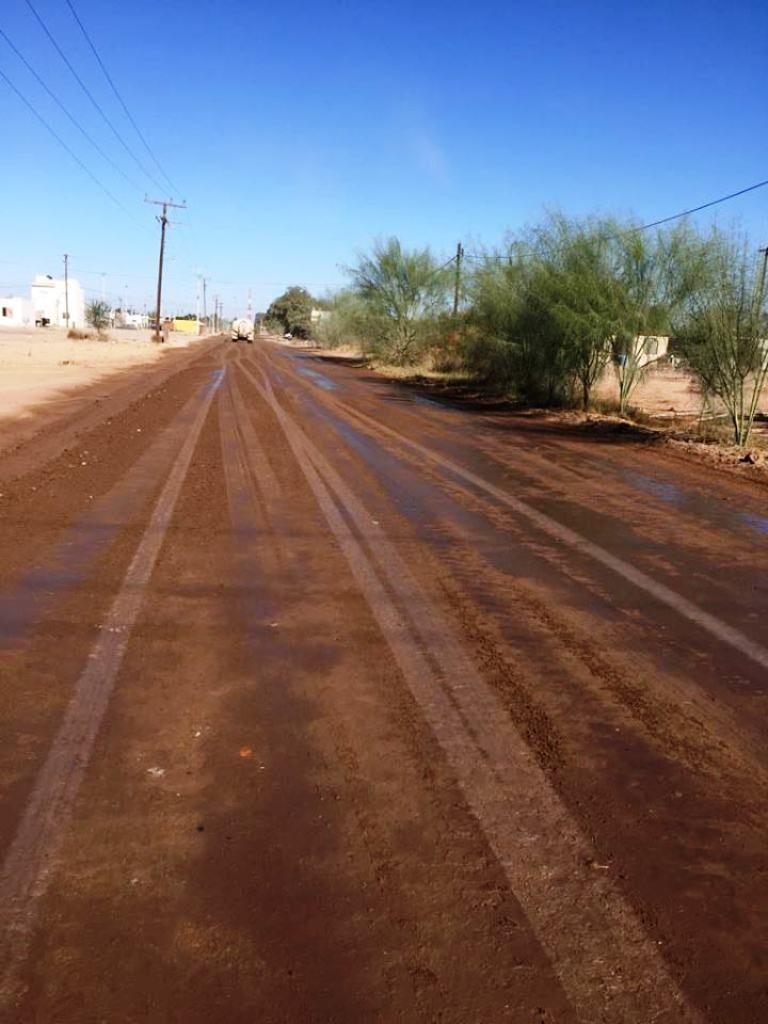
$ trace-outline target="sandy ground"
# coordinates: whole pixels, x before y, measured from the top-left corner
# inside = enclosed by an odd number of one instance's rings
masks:
[[[170,335],[168,342],[162,345],[153,344],[151,331],[111,331],[105,340],[75,340],[67,338],[64,329],[0,330],[0,419],[26,417],[38,406],[53,399],[65,399],[67,394],[117,371],[158,361],[169,348],[187,347],[199,340],[182,335]]]
[[[677,416],[695,416],[701,411],[701,398],[694,381],[690,374],[679,368],[664,365],[650,369],[634,390],[631,400],[632,406],[653,417],[670,418]],[[618,402],[619,395],[617,379],[613,369],[609,368],[603,376],[596,389],[596,398]]]

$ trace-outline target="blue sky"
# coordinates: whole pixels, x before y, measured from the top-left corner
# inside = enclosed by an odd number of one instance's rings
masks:
[[[268,4],[232,0],[133,0],[129,3],[72,0],[133,115],[188,208],[169,231],[166,307],[195,309],[196,273],[203,271],[231,314],[244,311],[249,287],[257,310],[292,282],[320,292],[345,279],[341,268],[378,236],[394,235],[449,257],[457,242],[493,245],[552,206],[576,214],[599,211],[656,219],[768,177],[765,68],[768,55],[768,4],[754,0],[539,2],[534,4],[481,0],[474,3],[349,0]],[[156,210],[142,201],[160,190],[125,153],[61,61],[23,0],[5,0],[0,9],[0,25],[57,95],[139,187],[131,186],[89,146],[0,38],[0,67],[126,208],[126,213],[107,198],[0,79],[0,198],[0,293],[25,289],[33,272],[60,273],[62,252],[71,252],[73,272],[93,294],[126,295],[132,305],[152,304],[157,248]],[[31,0],[75,67],[142,162],[157,172],[115,99],[64,0]],[[700,222],[740,223],[757,245],[768,243],[768,188],[723,205]]]

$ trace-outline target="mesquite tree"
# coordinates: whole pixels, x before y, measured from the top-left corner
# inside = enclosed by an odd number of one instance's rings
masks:
[[[610,235],[602,221],[577,222],[556,213],[509,246],[506,256],[496,254],[477,272],[472,289],[473,311],[480,339],[469,350],[470,365],[486,362],[490,370],[504,372],[511,390],[528,401],[550,404],[566,401],[578,391],[583,408],[589,407],[592,390],[609,357],[611,339],[616,332],[621,310],[621,293],[611,261]]]
[[[111,309],[107,302],[100,300],[95,300],[88,303],[86,307],[85,314],[87,323],[94,327],[100,336],[110,324],[111,318]]]
[[[575,221],[560,215],[553,215],[533,233],[539,266],[531,297],[541,311],[546,311],[561,341],[563,366],[570,377],[573,391],[579,393],[582,407],[589,409],[592,390],[602,373],[610,354],[610,343],[619,326],[622,307],[622,293],[615,271],[611,246],[611,231],[605,223],[597,220]]]
[[[436,316],[447,307],[450,287],[450,271],[439,266],[429,249],[405,250],[397,238],[375,244],[371,253],[361,256],[356,266],[349,269],[352,279],[352,290],[364,307],[368,347],[383,358],[399,365],[413,363],[420,354]]]
[[[669,333],[673,320],[695,294],[705,287],[708,271],[709,241],[694,233],[685,223],[653,235],[630,226],[616,231],[612,244],[615,250],[616,271],[621,291],[620,309],[616,333],[611,342],[613,362],[619,387],[620,413],[625,413],[634,390],[651,366],[657,361],[643,343],[643,338]]]
[[[687,318],[681,332],[688,365],[698,381],[705,399],[714,397],[722,403],[731,423],[734,443],[740,447],[748,444],[758,410],[761,394],[768,380],[768,326],[766,314],[766,271],[768,252],[756,257],[744,242],[716,235],[711,246],[708,283],[691,300]]]

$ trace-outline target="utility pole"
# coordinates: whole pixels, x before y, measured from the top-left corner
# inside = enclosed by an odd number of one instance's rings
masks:
[[[162,339],[161,334],[161,324],[162,284],[166,228],[168,223],[167,210],[173,208],[186,209],[186,203],[177,204],[169,200],[152,200],[145,196],[145,202],[155,205],[162,206],[162,215],[156,219],[161,225],[161,235],[157,287],[155,341],[159,343]]]
[[[455,258],[456,263],[455,278],[454,295],[453,314],[455,318],[458,315],[461,279],[461,263],[464,255],[464,251],[461,241],[457,245],[456,257]]]
[[[768,273],[768,245],[758,250],[763,255],[763,259],[759,281],[760,281],[758,292],[758,302],[761,308],[765,295],[766,277]],[[758,312],[759,317],[761,310],[759,307]]]
[[[218,333],[218,296],[214,296],[214,302],[213,325],[213,332],[214,334]]]
[[[69,254],[65,253],[63,258],[64,260],[64,271],[65,293],[65,313],[64,315],[67,328],[69,328],[69,307],[68,284],[68,268]]]

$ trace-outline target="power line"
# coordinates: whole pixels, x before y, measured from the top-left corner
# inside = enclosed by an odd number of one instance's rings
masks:
[[[674,214],[645,224],[629,228],[624,231],[602,236],[606,240],[623,237],[636,233],[640,233],[651,229],[697,213],[748,193],[755,191],[768,185],[768,178],[752,185],[691,208],[679,212]],[[465,254],[465,258],[475,261],[510,260],[510,255],[490,254]],[[524,257],[541,255],[542,251],[533,251],[516,255]]]
[[[647,230],[701,211],[740,196],[764,187],[768,184],[768,179],[762,181],[719,198],[673,215],[650,223],[631,230],[639,232]]]
[[[157,158],[137,124],[115,84],[95,46],[80,18],[71,0],[65,0],[71,12],[113,91],[135,131],[154,163],[173,191],[178,192]]]
[[[436,274],[440,272],[452,264],[457,260],[457,255],[455,255],[446,260],[440,267],[436,268],[435,272]]]
[[[68,153],[72,158],[115,204],[128,215],[128,211],[123,205],[82,161],[31,103],[0,68],[0,76],[12,90],[22,101],[33,114]]]
[[[41,77],[33,66],[19,50],[0,26],[0,35],[15,54],[45,91],[54,101],[74,125],[104,159],[128,181],[130,185],[140,191],[140,186],[110,157],[71,113]]]
[[[26,0],[27,5],[30,9],[51,43],[95,108],[100,114],[124,149],[146,176],[156,185],[162,188],[155,177],[144,165],[125,141],[109,117],[92,94],[54,37],[30,0]]]

